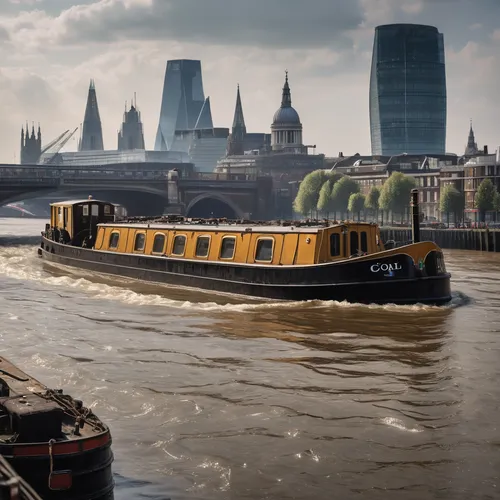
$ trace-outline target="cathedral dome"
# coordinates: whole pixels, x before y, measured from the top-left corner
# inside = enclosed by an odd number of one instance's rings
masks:
[[[280,108],[275,112],[273,119],[273,126],[277,126],[281,127],[289,125],[293,127],[301,127],[300,118],[296,110],[292,107],[291,102],[291,94],[289,85],[288,80],[288,73],[286,73],[286,77],[285,82],[283,89],[282,96],[282,100]]]
[[[291,107],[280,107],[275,113],[273,119],[273,125],[300,125],[300,118],[297,112],[294,108],[290,106]]]

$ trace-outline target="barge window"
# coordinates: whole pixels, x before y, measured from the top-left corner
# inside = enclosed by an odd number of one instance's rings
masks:
[[[368,252],[368,244],[367,233],[364,231],[360,233],[361,243],[361,251],[364,252]]]
[[[145,238],[145,233],[137,233],[135,237],[134,250],[134,251],[139,252],[143,252],[145,247],[145,242],[146,236]]]
[[[112,232],[109,239],[109,249],[116,249],[118,248],[119,238],[120,235],[119,232]]]
[[[223,237],[221,245],[220,258],[223,259],[233,259],[235,251],[236,238],[234,237]]]
[[[351,231],[350,234],[350,255],[353,255],[358,253],[358,235],[357,231]]]
[[[154,238],[152,253],[156,253],[161,254],[164,252],[165,242],[166,239],[164,234],[158,233],[157,233]]]
[[[272,261],[273,255],[273,247],[274,241],[269,238],[262,238],[257,241],[257,244],[255,258],[256,261],[263,261],[268,262]]]
[[[197,238],[196,251],[196,257],[208,257],[210,241],[210,237],[208,236],[200,236]]]
[[[182,235],[176,235],[174,239],[172,254],[180,256],[184,255],[185,248],[186,242],[186,236]]]
[[[330,255],[333,257],[340,256],[341,254],[340,239],[340,234],[338,233],[332,233],[330,236]]]

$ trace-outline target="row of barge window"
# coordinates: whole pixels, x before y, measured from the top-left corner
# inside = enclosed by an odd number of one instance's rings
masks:
[[[257,242],[256,255],[255,260],[267,262],[272,261],[273,253],[273,239],[269,238],[260,238]],[[224,236],[221,243],[220,258],[230,260],[234,258],[236,240],[236,236]],[[195,257],[204,258],[208,257],[210,245],[211,236],[198,236],[196,244]],[[172,255],[182,257],[185,252],[185,248],[187,239],[185,235],[176,235],[173,242]],[[166,244],[166,236],[161,233],[157,233],[154,238],[152,252],[152,254],[163,255]],[[135,237],[134,246],[134,252],[145,252],[146,237],[145,233],[137,233]],[[109,250],[115,250],[118,248],[120,232],[112,232],[109,241]]]
[[[255,256],[255,261],[271,262],[273,257],[273,239],[269,238],[258,238]],[[359,234],[359,239],[357,231],[350,231],[350,254],[360,252],[364,253],[368,252],[368,244],[367,233],[364,231]],[[224,236],[221,243],[220,258],[230,260],[234,258],[236,240],[236,236]],[[209,253],[210,243],[210,236],[198,236],[196,244],[195,256],[201,258],[207,258]],[[185,248],[187,239],[185,235],[175,235],[173,244],[172,255],[182,257],[185,252]],[[163,255],[164,253],[167,239],[163,233],[157,233],[154,238],[152,252],[152,254]],[[332,233],[330,236],[330,254],[333,258],[342,254],[340,233]],[[141,232],[136,234],[134,244],[134,252],[144,252],[146,241],[146,234]],[[112,232],[109,241],[109,250],[115,250],[118,248],[120,232]]]

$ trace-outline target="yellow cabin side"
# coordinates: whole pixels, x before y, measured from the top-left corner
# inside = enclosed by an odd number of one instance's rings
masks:
[[[255,263],[275,265],[311,264],[315,263],[317,233],[266,233],[253,231],[237,232],[226,232],[222,230],[191,230],[187,228],[161,229],[144,227],[100,226],[96,241],[95,249],[123,253],[132,253],[150,255],[162,255],[181,258],[244,263]]]
[[[137,227],[118,226],[100,226],[95,247],[98,250],[114,251],[120,253],[142,254],[201,260],[270,265],[307,265],[345,259],[355,255],[370,254],[384,250],[380,239],[378,226],[370,224],[348,224],[305,231],[292,231],[262,232],[256,230],[237,232],[226,232],[222,227],[214,228],[193,229],[187,228],[151,228],[146,225]]]

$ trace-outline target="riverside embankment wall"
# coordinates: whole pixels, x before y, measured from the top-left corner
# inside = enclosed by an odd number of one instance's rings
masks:
[[[447,249],[462,249],[483,251],[500,252],[500,230],[476,229],[436,229],[420,228],[420,237],[421,241],[433,241],[442,248]],[[392,228],[382,227],[381,232],[382,240],[385,242],[389,240],[393,240],[397,242],[411,242],[411,228]]]

